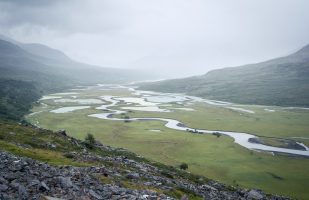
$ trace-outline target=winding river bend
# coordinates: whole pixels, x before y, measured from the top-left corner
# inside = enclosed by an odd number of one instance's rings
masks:
[[[192,132],[202,134],[210,134],[219,133],[233,138],[234,142],[248,149],[259,151],[265,151],[279,153],[284,153],[296,155],[309,157],[309,148],[301,143],[297,143],[305,148],[304,150],[300,150],[284,148],[270,146],[263,144],[253,143],[248,140],[252,138],[257,138],[259,137],[248,133],[237,132],[223,131],[212,130],[198,129],[191,128],[186,126],[181,122],[177,120],[173,119],[163,118],[142,118],[144,117],[136,118],[130,118],[126,119],[120,118],[115,118],[114,115],[118,114],[127,113],[127,111],[112,109],[109,108],[117,105],[117,104],[127,100],[131,103],[141,103],[146,102],[150,106],[155,106],[159,103],[151,103],[147,101],[147,97],[151,97],[151,94],[155,94],[153,92],[143,91],[138,91],[131,88],[127,88],[131,91],[138,95],[144,94],[140,99],[136,98],[131,98],[127,99],[114,96],[104,96],[100,97],[105,101],[110,103],[96,108],[108,111],[103,113],[97,114],[92,114],[88,116],[94,117],[106,120],[125,121],[157,120],[165,122],[165,127],[172,129],[181,131]],[[207,103],[226,105],[230,105],[228,102],[212,101]],[[182,98],[190,98],[194,100],[200,100],[202,98],[186,96]],[[161,102],[167,103],[162,98]],[[164,94],[163,92],[159,94]],[[203,101],[208,101],[207,99]]]

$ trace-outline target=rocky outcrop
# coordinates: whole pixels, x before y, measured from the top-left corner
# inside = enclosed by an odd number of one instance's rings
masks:
[[[11,154],[4,152],[0,152],[0,200],[13,199],[49,199],[53,198],[70,199],[142,199],[174,199],[163,194],[148,190],[138,190],[130,189],[114,184],[103,184],[94,174],[98,176],[111,173],[111,171],[103,167],[73,167],[69,166],[65,167],[55,167],[27,158],[17,157]]]
[[[289,198],[274,195],[266,194],[262,190],[237,188],[214,181],[202,176],[195,175],[177,168],[148,160],[125,149],[111,147],[96,141],[91,147],[83,141],[71,137],[64,131],[54,132],[29,126],[20,126],[16,129],[16,124],[8,123],[0,124],[0,142],[3,146],[0,146],[0,200],[15,199],[45,199],[49,200],[68,199],[94,200],[99,199],[148,199],[152,200],[165,199],[180,199],[184,200],[191,199],[241,199],[285,200]],[[22,157],[26,155],[32,158]]]
[[[190,199],[187,195],[194,195],[203,199],[265,199],[282,200],[287,198],[277,196],[265,195],[261,190],[248,190],[229,187],[211,180],[203,181],[200,184],[189,180],[182,177],[178,177],[176,173],[164,171],[158,167],[145,163],[129,159],[123,156],[106,157],[96,156],[95,159],[112,163],[114,165],[97,167],[78,167],[68,166],[56,167],[28,158],[18,157],[6,152],[0,152],[0,199],[53,199],[57,198],[64,199],[145,199],[176,199],[168,195],[177,188],[186,192],[178,199]],[[94,154],[88,157],[84,154],[80,157],[95,158]],[[136,189],[130,188],[130,184],[135,185]],[[122,166],[127,166],[124,170]],[[80,156],[76,154],[73,156]]]

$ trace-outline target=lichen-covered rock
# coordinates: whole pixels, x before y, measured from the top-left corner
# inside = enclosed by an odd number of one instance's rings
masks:
[[[247,195],[247,199],[250,200],[259,200],[264,199],[265,195],[261,192],[263,191],[257,190],[253,190],[253,189],[249,191]]]
[[[19,199],[46,199],[50,200],[69,199],[92,199],[96,200],[105,199],[116,199],[171,200],[177,197],[173,195],[173,191],[182,191],[183,195],[178,198],[185,200],[193,195],[205,199],[255,199],[284,200],[288,198],[278,196],[266,195],[261,190],[250,190],[228,187],[223,184],[210,180],[201,179],[194,181],[179,175],[177,169],[166,170],[151,164],[127,158],[126,156],[107,156],[103,157],[98,155],[85,152],[81,153],[74,153],[74,156],[80,160],[93,160],[97,162],[110,163],[106,166],[102,164],[95,167],[85,167],[63,166],[57,167],[31,159],[12,155],[12,154],[0,151],[0,200]]]
[[[149,195],[149,191],[145,190],[135,190],[126,188],[116,185],[104,184],[92,174],[101,174],[105,169],[104,168],[84,167],[54,167],[47,164],[26,158],[17,157],[5,152],[0,152],[0,200],[15,199],[85,199],[142,199],[143,195]],[[167,196],[152,192],[151,194],[154,199],[174,199]],[[20,168],[18,163],[23,163],[24,167]]]

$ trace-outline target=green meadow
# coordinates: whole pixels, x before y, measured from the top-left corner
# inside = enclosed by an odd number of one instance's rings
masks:
[[[33,108],[33,112],[43,111],[36,114],[27,116],[27,120],[42,127],[54,130],[65,129],[72,136],[83,139],[87,133],[91,133],[103,143],[112,146],[125,148],[149,159],[161,162],[168,165],[176,166],[183,162],[188,163],[190,172],[208,177],[229,184],[252,188],[260,188],[267,192],[285,195],[301,199],[309,199],[308,183],[309,177],[309,159],[300,157],[285,155],[278,155],[274,156],[270,153],[252,151],[244,148],[234,143],[232,138],[226,136],[202,135],[169,129],[165,127],[163,122],[157,121],[137,121],[133,122],[113,121],[89,117],[89,114],[105,112],[94,108],[100,105],[93,105],[88,109],[58,114],[49,112],[50,110],[64,106],[79,105],[75,103],[56,103],[52,100],[44,100],[45,105],[39,104]],[[309,111],[293,109],[283,109],[279,107],[272,107],[243,105],[242,108],[253,110],[254,114],[237,111],[204,103],[195,103],[187,107],[194,108],[194,111],[175,110],[170,113],[133,111],[125,115],[131,117],[157,117],[177,119],[189,127],[202,129],[246,132],[262,136],[283,138],[302,137],[309,138]],[[131,96],[130,92],[124,89],[108,91],[100,90],[79,91],[78,98],[97,98],[104,95]],[[185,107],[182,105],[172,104],[163,108],[168,109]],[[309,140],[305,139],[296,140],[309,145]],[[275,110],[275,112],[270,112],[263,110],[266,108]],[[152,130],[161,130],[156,133]],[[116,105],[115,109],[122,107]]]

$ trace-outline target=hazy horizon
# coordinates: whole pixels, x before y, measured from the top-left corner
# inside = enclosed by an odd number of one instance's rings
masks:
[[[89,1],[42,1],[34,0],[25,2],[1,0],[0,5],[0,33],[19,41],[27,43],[41,43],[62,51],[75,60],[99,66],[160,71],[170,77],[180,77],[203,74],[211,70],[215,69],[259,62],[293,53],[309,43],[309,14],[306,9],[309,5],[308,1],[302,0],[274,1],[246,1],[242,0],[232,1],[170,1],[117,1],[99,1],[95,0]]]

